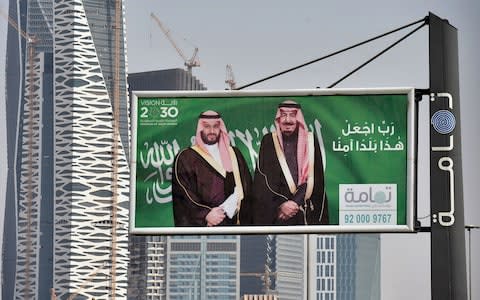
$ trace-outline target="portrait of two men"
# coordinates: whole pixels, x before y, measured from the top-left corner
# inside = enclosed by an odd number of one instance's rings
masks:
[[[229,120],[224,120],[220,112],[212,110],[207,110],[199,113],[196,132],[191,146],[182,149],[177,153],[173,162],[171,179],[174,226],[206,226],[295,225],[322,225],[329,224],[328,204],[324,178],[324,161],[317,137],[309,129],[305,121],[301,105],[292,100],[285,99],[278,104],[276,112],[272,110],[274,129],[262,136],[254,170],[250,171],[246,159],[238,148],[232,145],[227,127]]]

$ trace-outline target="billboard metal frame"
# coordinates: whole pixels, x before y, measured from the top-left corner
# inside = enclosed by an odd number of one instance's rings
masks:
[[[131,169],[130,200],[130,234],[146,234],[150,235],[161,234],[169,235],[188,234],[273,234],[322,233],[389,233],[398,232],[403,233],[416,232],[415,224],[416,218],[416,205],[417,197],[416,193],[417,177],[417,144],[418,124],[417,103],[415,97],[415,89],[410,87],[396,87],[392,88],[369,88],[347,89],[309,89],[287,90],[253,90],[199,91],[132,91],[132,121],[131,126],[132,130],[130,163]],[[152,97],[158,98],[169,97],[190,98],[203,97],[228,98],[262,96],[322,96],[377,95],[387,95],[404,94],[408,97],[407,122],[407,163],[406,220],[406,224],[402,225],[304,225],[284,226],[244,225],[209,227],[135,227],[136,209],[136,201],[135,197],[136,191],[137,164],[136,157],[137,135],[137,117],[138,109],[137,102],[139,98]]]

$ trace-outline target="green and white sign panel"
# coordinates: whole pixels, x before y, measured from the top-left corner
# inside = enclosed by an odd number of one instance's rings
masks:
[[[285,233],[383,232],[414,232],[416,136],[417,132],[416,107],[413,88],[384,88],[380,89],[339,89],[244,91],[133,92],[132,106],[131,192],[130,233],[148,234]],[[254,173],[261,140],[266,133],[275,130],[274,120],[278,104],[288,99],[299,103],[310,131],[314,133],[320,145],[325,166],[325,183],[328,202],[329,225],[260,226],[255,224],[211,227],[174,227],[171,178],[174,158],[182,149],[192,146],[200,113],[211,109],[220,113],[229,133],[231,145],[239,148],[248,164],[252,178]]]

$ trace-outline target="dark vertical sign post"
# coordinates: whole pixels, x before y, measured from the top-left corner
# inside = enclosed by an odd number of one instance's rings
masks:
[[[442,19],[430,13],[429,18],[430,111],[430,185],[431,207],[431,285],[432,299],[467,299],[466,263],[465,248],[464,215],[461,151],[459,84],[457,29],[450,25],[447,20]]]

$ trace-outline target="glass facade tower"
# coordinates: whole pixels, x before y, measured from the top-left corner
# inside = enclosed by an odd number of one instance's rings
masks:
[[[275,272],[276,270],[275,285],[276,291],[280,299],[287,299],[291,300],[300,299],[306,299],[307,284],[308,276],[306,276],[308,268],[307,259],[308,259],[307,252],[307,240],[308,236],[303,234],[299,234],[295,235],[279,235],[275,236]]]
[[[135,235],[130,237],[129,245],[130,253],[130,261],[128,279],[128,299],[136,299],[161,300],[166,299],[167,289],[167,238],[164,236]],[[128,74],[128,89],[130,93],[136,90],[148,91],[171,90],[204,90],[206,89],[201,82],[189,73],[182,69],[169,69]]]
[[[214,236],[173,236],[168,238],[167,263],[167,299],[176,300],[185,299],[200,300],[204,299],[233,300],[239,299],[240,281],[239,282],[240,259],[240,236]]]
[[[344,235],[311,235],[309,238],[309,299],[324,300],[380,300],[380,240],[378,234],[346,234]]]

